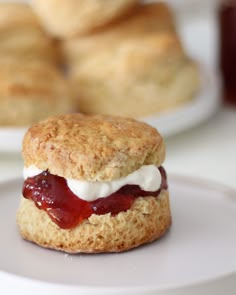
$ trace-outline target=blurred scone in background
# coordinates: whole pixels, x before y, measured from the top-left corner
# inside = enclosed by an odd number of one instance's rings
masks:
[[[51,37],[43,28],[38,18],[33,11],[30,5],[23,3],[11,3],[7,2],[0,2],[0,126],[27,126],[42,119],[54,114],[59,114],[71,111],[72,107],[72,102],[69,88],[67,82],[59,68],[60,59],[58,47],[58,41]]]
[[[56,45],[56,41],[51,38],[42,27],[37,17],[34,13],[29,5],[22,3],[0,2],[0,60],[12,60],[14,59],[27,62],[36,60],[42,62],[57,63],[59,58]]]
[[[35,11],[41,19],[46,29],[54,35],[60,37],[66,37],[75,35],[88,33],[101,27],[127,13],[139,0],[117,0],[113,1],[101,0],[32,0]]]
[[[68,65],[73,88],[80,111],[87,113],[104,113],[136,117],[142,117],[165,111],[176,107],[192,99],[198,90],[199,85],[198,70],[197,66],[186,53],[176,30],[173,16],[169,8],[163,2],[153,4],[140,4],[135,7],[130,14],[94,33],[89,35],[65,39],[62,43],[63,52]]]
[[[163,2],[148,3],[136,0],[120,0],[116,1],[94,0],[33,0],[28,3],[11,3],[7,1],[0,3],[0,62],[2,79],[0,83],[0,106],[2,115],[0,119],[0,125],[11,126],[29,125],[48,116],[73,111],[78,111],[83,113],[108,114],[141,118],[151,115],[157,115],[182,105],[194,99],[199,89],[199,71],[198,66],[185,49],[179,36],[175,21],[175,16],[168,6]]]
[[[70,92],[64,77],[56,68],[51,65],[44,64],[37,62],[33,63],[31,62],[9,61],[5,62],[3,60],[0,64],[0,93],[1,97],[0,102],[0,125],[5,126],[27,126],[44,118],[46,118],[52,114],[61,114],[71,111]]]

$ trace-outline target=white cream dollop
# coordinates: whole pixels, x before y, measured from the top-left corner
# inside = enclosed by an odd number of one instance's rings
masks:
[[[66,179],[69,189],[78,197],[86,201],[93,201],[99,198],[107,197],[118,190],[122,187],[129,184],[132,185],[137,185],[143,190],[152,192],[156,191],[160,188],[161,184],[161,175],[159,171],[156,166],[152,165],[145,165],[125,177],[110,181],[106,181],[94,182],[82,180],[70,179]],[[43,171],[32,165],[24,168],[24,178],[32,177],[38,175]]]
[[[42,170],[38,168],[34,165],[30,165],[29,167],[24,167],[23,172],[24,179],[25,179],[36,176],[37,175],[43,172]]]

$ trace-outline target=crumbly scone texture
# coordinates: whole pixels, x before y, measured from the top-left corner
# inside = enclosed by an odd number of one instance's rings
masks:
[[[87,33],[119,17],[131,9],[138,0],[118,0],[114,1],[100,0],[34,0],[32,3],[35,11],[41,19],[47,30],[56,36],[61,37],[65,37]]]
[[[110,51],[112,52],[117,48],[125,46],[126,41],[129,46],[131,46],[133,41],[135,46],[142,44],[142,39],[151,36],[157,36],[159,35],[163,37],[170,35],[174,36],[176,40],[176,28],[172,13],[167,5],[163,3],[153,3],[149,4],[142,4],[136,5],[135,9],[129,14],[121,19],[106,26],[104,26],[102,30],[98,30],[89,35],[77,36],[72,38],[64,39],[61,45],[66,59],[68,63],[75,64],[75,63],[79,65],[84,59],[94,57],[95,58],[104,51]],[[161,54],[165,51],[165,47],[161,46],[157,53],[161,58]],[[171,46],[177,46],[177,50],[180,50],[179,42],[174,42],[178,44],[176,45],[172,43]],[[140,44],[134,43],[141,39]],[[125,54],[125,47],[121,53]],[[112,59],[116,59],[114,55]]]
[[[55,65],[59,64],[60,60],[60,52],[57,41],[52,39],[41,30],[34,27],[29,26],[27,27],[18,27],[13,30],[11,29],[7,31],[7,29],[2,35],[0,32],[0,59],[5,61],[6,60],[26,62],[36,61],[40,62],[46,62],[50,64]]]
[[[25,62],[35,60],[55,64],[59,64],[60,54],[57,42],[48,35],[43,28],[37,16],[29,5],[22,3],[0,3],[0,58],[8,60],[9,59],[13,60],[18,59]]]
[[[153,165],[160,166],[164,160],[165,156],[165,147],[163,139],[156,129],[144,123],[128,118],[103,115],[98,115],[88,116],[78,113],[74,113],[50,118],[32,126],[25,135],[23,142],[23,156],[26,168],[32,164],[42,170],[49,170],[50,173],[61,176],[65,178],[70,178],[91,181],[108,181],[126,176],[138,169],[143,165]]]
[[[74,91],[74,95],[79,110],[85,113],[94,113],[129,116],[139,118],[172,109],[192,99],[199,88],[199,70],[195,63],[187,56],[176,31],[173,17],[168,7],[163,3],[155,3],[153,4],[140,4],[131,15],[119,22],[115,22],[102,30],[90,35],[66,40],[62,45],[62,51],[70,67],[70,75]]]
[[[23,125],[28,126],[51,115],[63,114],[66,112],[70,112],[72,108],[72,101],[69,87],[62,74],[54,67],[46,63],[36,62],[27,63],[19,61],[0,61],[0,125],[5,126],[16,126]]]
[[[41,26],[38,18],[34,12],[33,11],[30,5],[25,3],[15,3],[1,2],[0,5],[0,31],[12,28],[16,28],[20,26],[34,26],[40,28],[41,28]]]
[[[192,100],[198,92],[200,88],[199,66],[194,62],[184,58],[179,59],[173,56],[156,63],[156,68],[154,60],[151,66],[151,55],[146,56],[150,63],[150,67],[145,67],[145,57],[141,65],[141,57],[138,63],[132,59],[132,49],[130,52],[130,59],[122,57],[119,64],[119,57],[115,58],[113,64],[109,62],[109,58],[105,57],[96,60],[94,64],[92,59],[86,64],[86,68],[75,68],[71,80],[75,105],[76,109],[88,114],[103,114],[118,115],[136,118],[143,118],[147,119],[146,117],[170,111]],[[95,63],[99,67],[105,69],[101,75],[95,76],[97,72],[92,70]],[[104,63],[109,66],[103,68]],[[89,68],[92,74],[87,73]],[[169,62],[173,59],[173,63]],[[142,72],[141,68],[145,69]]]
[[[44,247],[64,251],[70,253],[81,253],[119,252],[128,250],[153,241],[161,237],[169,228],[171,224],[171,215],[169,201],[168,191],[162,191],[158,197],[139,197],[128,211],[119,213],[115,217],[110,214],[100,215],[93,214],[89,219],[84,221],[73,229],[65,230],[60,228],[50,219],[45,211],[38,209],[33,202],[22,197],[20,205],[17,214],[17,221],[20,232],[23,238]]]

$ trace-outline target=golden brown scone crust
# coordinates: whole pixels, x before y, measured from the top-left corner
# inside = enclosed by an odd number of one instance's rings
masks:
[[[70,67],[71,77],[73,87],[78,106],[81,112],[90,113],[107,113],[113,115],[121,115],[135,117],[142,117],[174,108],[179,105],[193,98],[199,86],[199,78],[198,68],[194,62],[187,56],[175,29],[174,21],[171,12],[165,4],[161,3],[141,4],[127,17],[106,27],[102,30],[90,35],[66,40],[62,45],[62,50]]]
[[[28,126],[35,122],[46,118],[51,115],[60,114],[71,111],[72,107],[71,96],[67,83],[63,76],[52,66],[45,63],[37,62],[32,63],[6,61],[0,61],[0,125],[11,126],[18,126],[23,125]]]
[[[65,37],[87,33],[97,28],[106,24],[122,15],[132,8],[139,0],[118,0],[114,1],[98,0],[33,0],[33,6],[35,11],[41,19],[47,30],[56,36],[61,37]]]
[[[57,42],[47,35],[43,29],[37,17],[29,5],[21,3],[0,3],[0,58],[13,59],[18,59],[26,61],[37,60],[46,61],[50,63],[55,63],[59,61],[59,52]]]
[[[36,243],[41,246],[71,253],[77,253],[82,252],[87,253],[110,252],[118,252],[128,250],[146,243],[151,242],[161,237],[167,231],[171,224],[171,217],[168,193],[167,191],[162,191],[158,198],[152,197],[141,197],[136,200],[131,208],[125,212],[121,212],[114,217],[109,214],[101,215],[97,215],[93,214],[89,219],[84,221],[75,228],[68,230],[61,229],[53,222],[44,211],[37,208],[33,202],[22,197],[20,207],[17,214],[17,221],[22,237],[28,240]]]
[[[80,114],[69,114],[63,116],[53,117],[32,126],[25,135],[23,142],[23,157],[25,162],[25,166],[35,165],[42,170],[48,170],[53,174],[67,178],[80,179],[84,179],[88,181],[108,181],[122,177],[127,175],[138,169],[143,165],[153,164],[159,166],[164,161],[165,153],[165,147],[163,139],[156,129],[144,123],[132,119],[121,117],[114,117],[102,115],[88,116]]]

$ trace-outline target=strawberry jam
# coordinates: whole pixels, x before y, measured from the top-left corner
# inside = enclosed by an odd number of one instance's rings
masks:
[[[23,195],[25,198],[33,200],[38,208],[44,210],[49,216],[60,228],[67,229],[71,229],[80,223],[85,219],[89,218],[93,214],[102,215],[110,212],[113,216],[122,211],[128,211],[137,197],[153,196],[157,197],[162,189],[167,189],[166,173],[163,167],[159,167],[162,178],[160,189],[154,192],[149,192],[141,190],[139,186],[135,185],[125,185],[116,192],[105,198],[100,198],[94,201],[89,202],[81,199],[74,194],[69,188],[65,179],[62,177],[50,174],[47,170],[38,175],[33,177],[27,178],[24,183],[23,190]]]

